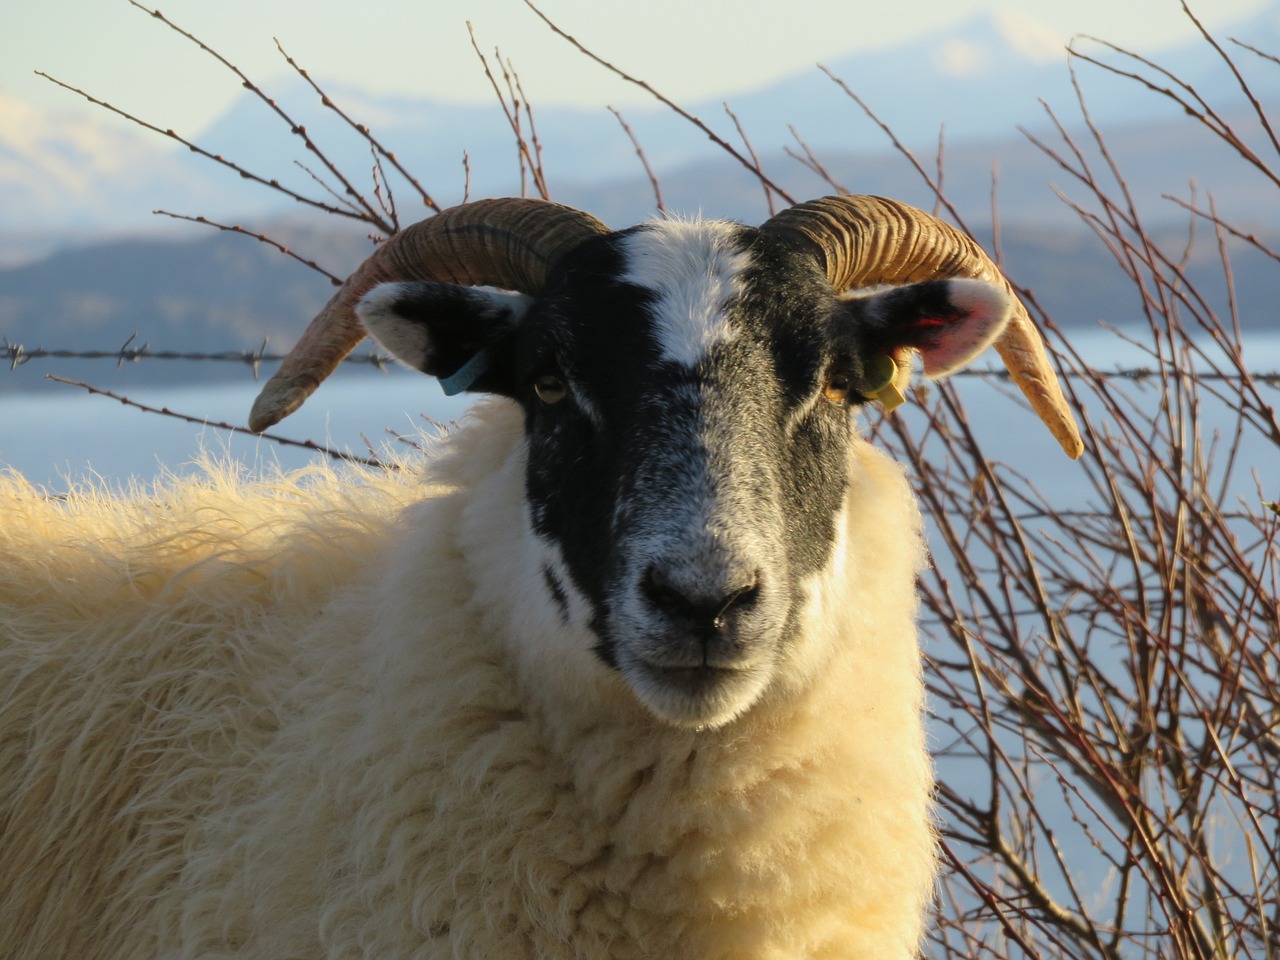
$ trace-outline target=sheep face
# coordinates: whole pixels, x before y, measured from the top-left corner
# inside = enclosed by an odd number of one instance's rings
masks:
[[[771,688],[798,685],[820,668],[826,653],[804,642],[802,613],[813,589],[836,558],[851,443],[856,442],[852,411],[882,385],[886,356],[907,345],[924,352],[929,369],[953,369],[990,343],[1007,319],[1009,304],[1002,291],[975,281],[933,281],[850,298],[836,295],[816,262],[751,229],[732,224],[660,222],[589,241],[560,263],[542,291],[529,295],[430,283],[387,284],[367,294],[359,310],[367,329],[398,358],[453,387],[499,393],[522,405],[527,423],[526,499],[531,530],[546,547],[539,579],[565,619],[584,609],[599,667],[619,672],[641,703],[661,720],[684,726],[717,726],[731,721]]]

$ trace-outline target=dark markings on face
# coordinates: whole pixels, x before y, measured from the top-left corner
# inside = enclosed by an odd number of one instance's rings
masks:
[[[568,597],[562,584],[550,566],[543,566],[543,572],[544,582],[558,609],[562,622],[567,623],[569,619]]]
[[[609,602],[634,572],[620,553],[631,543],[686,517],[691,490],[718,496],[730,489],[747,521],[777,541],[778,571],[795,598],[798,584],[828,562],[834,538],[834,520],[845,495],[847,450],[852,430],[848,406],[822,397],[822,377],[837,363],[860,369],[855,345],[833,346],[831,331],[836,299],[815,265],[751,229],[735,227],[730,246],[750,256],[737,296],[726,305],[732,335],[712,345],[702,361],[691,367],[665,357],[652,314],[661,298],[655,291],[619,281],[629,266],[624,252],[637,229],[588,242],[552,278],[534,311],[521,326],[513,353],[521,359],[516,396],[525,408],[528,440],[528,493],[535,531],[559,545],[573,581],[592,605],[601,659],[615,664],[609,621]],[[570,394],[558,403],[543,402],[534,390],[534,383],[544,377],[564,378]],[[547,569],[548,590],[563,613],[568,609],[563,588]]]

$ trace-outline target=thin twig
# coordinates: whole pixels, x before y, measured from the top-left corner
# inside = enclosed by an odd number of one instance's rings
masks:
[[[441,208],[416,177],[411,174],[401,163],[395,153],[385,148],[381,142],[373,136],[368,126],[353,119],[343,110],[336,103],[286,51],[277,38],[276,43],[277,48],[288,64],[312,89],[320,97],[322,106],[336,114],[347,126],[368,142],[370,148],[379,159],[386,159],[418,193],[424,205],[433,211],[440,212]],[[388,213],[394,223],[396,219],[394,207]]]
[[[83,90],[41,71],[35,71],[38,75],[60,87],[80,96],[88,102],[107,110],[143,128],[175,141],[194,153],[230,170],[243,179],[267,187],[284,195],[297,202],[329,214],[362,221],[367,218],[358,212],[308,197],[283,185],[276,179],[265,177],[254,173],[218,154],[213,153],[181,136],[172,129],[164,129],[141,119],[114,105],[91,95]]]
[[[211,226],[221,231],[242,235],[253,239],[272,247],[281,253],[316,271],[329,279],[332,285],[341,286],[343,280],[334,274],[318,265],[315,261],[307,259],[281,243],[259,232],[237,225],[227,225],[202,216],[194,216],[179,214],[158,208],[153,214],[187,222]]]
[[[300,447],[321,453],[333,459],[384,469],[395,469],[395,465],[376,458],[367,458],[335,450],[310,440],[297,440],[270,433],[255,433],[247,427],[176,412],[166,407],[153,407],[140,403],[108,390],[98,388],[83,382],[64,378],[51,374],[46,374],[46,379],[83,389],[92,395],[98,395],[115,400],[126,406],[145,412],[175,418],[188,423],[224,430],[233,433],[242,433],[266,439],[281,445]]]
[[[193,34],[181,28],[159,11],[147,7],[136,0],[129,0],[131,5],[163,23],[170,29],[193,44],[236,76],[244,87],[260,100],[288,126],[290,133],[301,140],[306,150],[313,154],[342,186],[345,194],[361,211],[360,219],[367,218],[388,233],[394,232],[394,226],[385,222],[345,175],[324,153],[312,139],[304,126],[296,121],[238,67],[225,57],[210,47]]]
[[[725,112],[732,122],[750,157],[754,169],[761,169],[760,161],[753,145],[736,113],[732,109],[725,101],[722,105]],[[768,184],[762,181],[761,183],[769,216],[776,215],[777,209],[774,194],[772,193]]]
[[[663,218],[668,216],[661,190],[660,182],[649,162],[646,153],[633,131],[620,112],[612,106],[606,107],[615,117],[632,144],[635,151],[649,180],[654,195],[656,209]]]
[[[795,204],[795,199],[766,175],[760,167],[742,155],[713,131],[702,121],[659,92],[647,82],[636,78],[596,54],[558,26],[530,0],[524,0],[526,6],[554,32],[565,40],[583,55],[622,79],[639,87],[656,100],[700,130],[712,142],[740,163],[767,188],[789,204]]]
[[[784,149],[787,154],[819,177],[839,195],[849,195],[851,191],[835,180],[833,176],[798,132],[794,125],[788,123],[788,129],[792,137],[803,152],[803,156],[798,155],[788,147]]]

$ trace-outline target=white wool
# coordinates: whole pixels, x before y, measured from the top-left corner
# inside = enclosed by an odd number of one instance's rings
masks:
[[[398,474],[315,475],[256,486],[216,476],[125,500],[88,495],[56,503],[15,479],[0,490],[0,764],[0,956],[267,958],[854,958],[898,960],[914,957],[934,870],[913,580],[923,560],[918,515],[900,468],[864,442],[854,442],[842,562],[814,584],[792,670],[741,718],[710,732],[661,725],[593,655],[582,626],[563,627],[540,582],[545,547],[527,530],[520,413],[504,401],[485,401],[434,455],[431,478]]]
[[[620,244],[627,265],[621,279],[649,290],[655,297],[652,312],[658,345],[664,359],[695,369],[717,344],[733,339],[735,331],[724,305],[743,294],[743,277],[750,263],[750,255],[734,246],[732,234],[719,222],[671,220],[659,222],[626,236]]]

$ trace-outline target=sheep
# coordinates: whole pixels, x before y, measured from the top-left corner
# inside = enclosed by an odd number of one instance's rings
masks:
[[[840,196],[788,209],[757,229],[720,221],[658,221],[613,233],[582,212],[535,200],[478,201],[440,214],[391,238],[337,292],[260,395],[249,422],[261,430],[297,407],[366,331],[403,362],[479,398],[460,425],[401,471],[323,471],[253,483],[217,471],[126,498],[81,491],[54,501],[13,476],[0,485],[0,864],[0,957],[205,958],[909,958],[917,955],[937,867],[913,581],[926,559],[920,519],[904,470],[858,435],[856,408],[897,402],[913,350],[929,375],[946,375],[996,341],[1070,454],[1079,451],[1068,412],[1043,407],[1056,388],[1016,300],[976,244],[921,212],[880,198]]]

